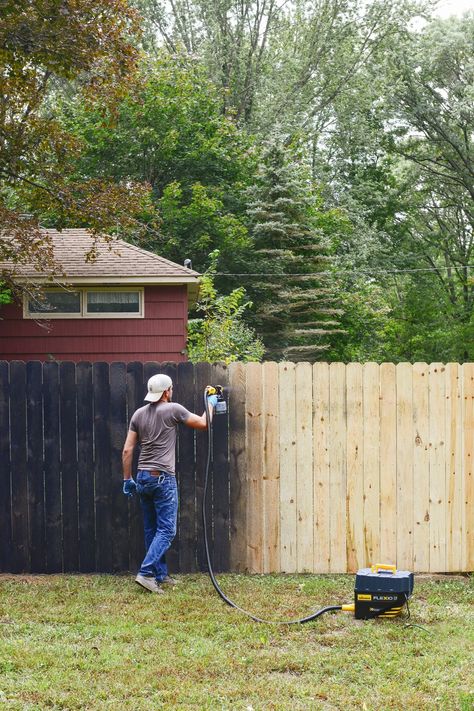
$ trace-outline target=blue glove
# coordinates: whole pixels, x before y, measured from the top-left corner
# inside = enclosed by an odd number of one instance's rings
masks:
[[[208,396],[208,402],[214,409],[218,401],[218,398],[216,394]]]
[[[128,497],[132,497],[134,494],[136,490],[136,482],[135,482],[132,477],[131,479],[127,479],[123,481],[123,493]]]

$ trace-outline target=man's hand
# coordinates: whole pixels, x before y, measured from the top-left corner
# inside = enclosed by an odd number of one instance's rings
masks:
[[[128,497],[132,497],[136,491],[136,483],[133,478],[129,478],[131,479],[127,479],[123,480],[123,493]]]
[[[208,402],[214,409],[218,401],[217,395],[213,394],[213,395],[208,396]]]

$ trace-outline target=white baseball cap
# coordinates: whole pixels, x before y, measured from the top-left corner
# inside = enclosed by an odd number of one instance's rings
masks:
[[[156,402],[160,400],[162,396],[164,391],[168,390],[173,384],[171,378],[165,374],[156,374],[149,379],[147,384],[148,392],[144,399],[145,401],[152,402]]]

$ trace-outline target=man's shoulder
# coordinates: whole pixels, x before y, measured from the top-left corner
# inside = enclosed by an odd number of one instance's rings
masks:
[[[147,412],[149,408],[149,406],[148,404],[141,407],[136,410],[135,411],[132,416],[132,419],[140,418],[141,417],[143,413]]]
[[[180,409],[178,410],[186,409],[183,405],[177,402],[173,401],[166,403],[167,406],[173,409]]]
[[[165,404],[169,407],[168,411],[172,415],[179,418],[181,420],[186,420],[190,413],[184,406],[179,403],[175,402],[169,402]]]
[[[149,405],[147,404],[142,406],[136,410],[135,410],[134,414],[140,413],[149,409]]]

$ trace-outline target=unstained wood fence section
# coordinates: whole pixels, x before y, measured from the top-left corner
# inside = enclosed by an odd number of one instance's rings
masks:
[[[78,363],[0,362],[0,570],[7,572],[114,572],[135,570],[144,552],[138,499],[127,500],[121,492],[121,451],[131,413],[142,404],[148,377],[159,371],[168,373],[175,383],[174,398],[194,412],[202,412],[204,387],[209,383],[226,385],[229,413],[214,418],[214,439],[208,508],[211,550],[216,570],[247,570],[253,572],[351,572],[375,562],[392,563],[406,570],[440,572],[472,571],[474,567],[474,364],[351,364],[266,363],[234,364]],[[180,502],[178,534],[168,557],[171,569],[182,573],[205,569],[201,508],[207,447],[207,434],[180,427],[177,455]]]

